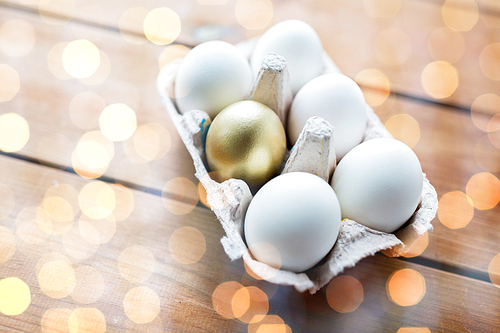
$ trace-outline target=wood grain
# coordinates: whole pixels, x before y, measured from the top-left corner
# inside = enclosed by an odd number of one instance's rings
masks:
[[[103,314],[109,333],[133,327],[139,332],[157,329],[160,324],[165,331],[220,331],[247,332],[247,325],[236,319],[226,320],[213,309],[212,295],[216,287],[223,282],[236,281],[246,286],[256,286],[269,295],[269,314],[278,315],[295,332],[305,331],[328,332],[334,327],[338,332],[365,331],[395,331],[401,327],[427,327],[433,332],[465,331],[490,332],[498,329],[500,322],[496,314],[500,308],[499,289],[491,284],[380,255],[364,259],[355,267],[344,272],[360,281],[363,288],[364,299],[359,307],[352,313],[341,314],[332,309],[328,303],[326,288],[314,295],[300,294],[288,287],[279,287],[251,278],[245,271],[241,260],[230,262],[219,243],[223,231],[211,212],[203,208],[196,208],[185,216],[175,216],[166,210],[160,197],[132,189],[135,207],[127,219],[118,223],[116,233],[109,242],[101,245],[93,255],[82,259],[77,258],[59,235],[49,236],[36,252],[28,251],[20,236],[19,226],[15,221],[16,217],[25,207],[40,204],[46,192],[55,182],[70,185],[78,191],[91,182],[74,175],[10,158],[0,157],[1,176],[0,182],[13,190],[16,204],[9,217],[1,221],[1,225],[16,235],[17,251],[9,260],[1,264],[0,278],[15,276],[27,283],[31,291],[31,306],[22,314],[15,316],[0,315],[0,327],[5,330],[40,332],[42,319],[47,310],[59,308],[73,310],[79,308],[95,308]],[[98,271],[104,280],[102,295],[94,302],[82,304],[77,301],[74,292],[63,298],[50,298],[40,286],[44,283],[36,263],[43,262],[48,254],[55,252],[68,258],[73,268],[91,267]],[[391,274],[402,269],[411,269],[420,273],[425,280],[425,294],[418,304],[408,307],[402,307],[392,302],[387,295],[386,285]],[[158,295],[160,302],[159,316],[152,323],[135,325],[124,311],[125,295],[135,287],[147,287]],[[168,240],[177,229],[190,226],[203,234],[207,250],[197,263],[183,264],[175,260]],[[119,268],[122,254],[131,246],[141,246],[153,255],[154,265],[151,275],[139,283],[126,277]],[[131,270],[145,270],[140,260],[127,262]],[[77,285],[83,284],[83,288],[88,294],[96,286],[77,280]],[[191,244],[182,251],[195,251],[198,244]],[[45,326],[50,324],[50,316],[46,315]]]

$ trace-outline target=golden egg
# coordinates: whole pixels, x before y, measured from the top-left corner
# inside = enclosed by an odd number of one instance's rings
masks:
[[[286,149],[286,137],[284,129],[278,117],[273,110],[263,104],[253,101],[240,101],[225,108],[215,117],[209,129],[206,140],[206,154],[208,165],[212,171],[216,171],[219,176],[218,182],[233,178],[242,179],[251,187],[257,187],[263,184],[278,173],[282,165]]]

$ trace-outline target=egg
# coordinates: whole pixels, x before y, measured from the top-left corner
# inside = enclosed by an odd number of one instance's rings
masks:
[[[358,85],[350,78],[342,74],[334,73],[320,75],[307,83],[296,95],[292,103],[288,117],[287,130],[287,134],[292,145],[295,143],[305,124],[308,119],[313,116],[318,116],[324,119],[332,125],[334,129],[333,134],[334,138],[333,143],[337,160],[341,159],[347,152],[362,141],[367,122],[366,106],[363,94]],[[334,163],[333,159],[329,162]]]
[[[244,233],[250,252],[257,260],[273,267],[296,272],[304,271],[314,266],[328,254],[336,242],[339,233],[341,217],[340,207],[335,193],[328,183],[316,175],[303,172],[291,172],[275,177],[264,185],[256,194],[250,203],[244,221]]]
[[[286,139],[285,132],[280,120],[274,111],[263,104],[253,101],[240,101],[229,106],[220,112],[210,126],[207,134],[205,147],[207,162],[212,171],[217,171],[218,181],[222,181],[231,178],[243,179],[251,188],[257,188],[279,172],[283,162],[286,150]]]
[[[405,144],[395,139],[389,138],[378,138],[361,143],[345,155],[338,165],[332,177],[331,184],[337,195],[340,205],[343,218],[348,218],[373,229],[389,233],[393,232],[399,228],[412,216],[420,201],[423,184],[423,176],[420,163],[415,153]]]
[[[255,75],[259,71],[262,61],[267,54],[271,52],[275,53],[285,58],[287,64],[290,77],[290,84],[294,94],[307,82],[322,73],[324,69],[323,60],[323,47],[319,37],[313,28],[303,21],[297,20],[287,20],[279,23],[270,28],[260,37],[253,50],[251,57],[251,66]]]
[[[202,43],[195,47],[185,56],[178,69],[175,80],[175,100],[178,108],[181,113],[196,109],[206,111],[212,119],[223,109],[229,105],[245,98],[250,90],[253,78],[249,63],[241,51],[229,43],[221,41],[211,41]]]

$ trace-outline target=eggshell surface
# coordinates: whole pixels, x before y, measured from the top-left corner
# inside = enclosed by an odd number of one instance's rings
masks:
[[[269,52],[275,53],[285,58],[290,76],[290,84],[294,94],[308,81],[321,74],[324,68],[322,59],[323,47],[319,37],[313,28],[303,21],[297,20],[286,20],[275,25],[266,31],[259,39],[254,48],[251,58],[251,66],[255,75],[260,68],[262,61]]]
[[[291,144],[295,143],[308,119],[313,116],[318,116],[326,120],[333,126],[334,146],[337,160],[341,159],[347,152],[362,141],[367,121],[366,107],[364,97],[360,88],[353,80],[342,74],[334,73],[319,76],[307,83],[297,94],[293,100],[288,118],[287,129],[287,134]]]
[[[423,184],[423,176],[420,163],[414,152],[406,144],[391,138],[379,138],[363,142],[347,153],[337,166],[332,178],[331,184],[337,195],[341,208],[343,218],[348,218],[373,229],[389,233],[393,232],[399,228],[412,216],[420,201]]]
[[[244,230],[247,244],[252,254],[257,260],[268,264],[273,267],[296,272],[300,272],[311,268],[327,255],[335,243],[339,233],[341,216],[340,207],[336,195],[327,182],[315,175],[302,172],[293,172],[280,175],[267,182],[256,194],[250,203],[245,217]],[[262,244],[269,244],[278,251],[260,250],[267,247],[258,246]]]
[[[249,63],[242,53],[234,46],[224,41],[210,41],[201,44],[192,49],[184,58],[177,71],[175,83],[175,95],[178,108],[181,113],[196,109],[206,111],[212,119],[223,109],[229,105],[245,98],[250,90],[253,78]]]

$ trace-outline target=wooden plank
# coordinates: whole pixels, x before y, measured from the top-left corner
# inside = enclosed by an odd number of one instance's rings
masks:
[[[63,208],[51,211],[51,205],[43,200],[52,193],[74,205],[75,193],[84,193],[85,186],[96,183],[68,173],[0,156],[0,183],[11,189],[15,205],[1,207],[2,214],[10,216],[0,221],[1,226],[15,236],[15,253],[1,264],[0,278],[17,277],[29,286],[31,297],[30,305],[23,313],[9,316],[0,313],[0,328],[15,332],[38,332],[42,329],[48,330],[59,322],[61,330],[68,325],[80,325],[98,333],[106,323],[107,332],[117,332],[126,329],[139,332],[176,331],[246,332],[258,328],[258,323],[248,325],[248,316],[240,319],[226,319],[214,310],[212,294],[223,283],[233,281],[252,288],[270,301],[253,304],[251,312],[268,307],[269,321],[278,317],[294,331],[330,332],[333,328],[340,332],[365,331],[395,331],[401,327],[426,327],[433,332],[463,331],[488,332],[499,330],[500,290],[491,284],[396,259],[378,255],[363,260],[344,273],[358,280],[363,290],[363,300],[354,312],[340,314],[328,305],[343,300],[345,305],[361,300],[351,295],[344,299],[330,295],[327,287],[314,295],[300,294],[290,287],[279,287],[251,278],[245,270],[241,261],[230,262],[218,242],[223,232],[212,213],[205,209],[197,207],[186,215],[175,215],[166,210],[159,196],[133,190],[134,208],[129,216],[116,224],[116,231],[106,243],[93,248],[85,228],[74,229],[83,214],[77,211],[70,229],[61,235],[48,235],[36,228],[48,226],[42,221],[36,224],[28,218],[26,208],[40,204],[54,216],[64,216]],[[403,269],[411,269],[402,272],[417,277],[416,284],[403,291],[392,285],[386,287],[391,275]],[[116,217],[121,215],[131,204],[117,199]],[[416,295],[413,306],[400,306],[413,300],[404,297],[408,294]],[[182,237],[176,239],[174,234],[180,230],[189,231]],[[58,184],[61,192],[52,192],[54,184]],[[36,246],[24,240],[41,241]],[[425,279],[425,290],[418,287]],[[101,236],[105,234],[106,228],[98,230]],[[4,236],[1,245],[8,245]],[[388,296],[387,287],[394,302]]]
[[[142,25],[135,20],[121,20],[122,14],[134,7],[141,7],[145,10],[152,10],[159,7],[168,7],[177,13],[181,21],[182,29],[178,42],[194,45],[208,39],[220,39],[235,43],[261,34],[272,25],[286,19],[295,18],[303,20],[313,26],[321,37],[325,48],[345,74],[353,78],[366,69],[376,68],[386,75],[396,91],[429,99],[436,99],[468,108],[481,94],[498,92],[500,87],[493,46],[489,55],[485,49],[499,40],[495,30],[500,24],[500,18],[495,4],[490,1],[482,1],[478,10],[470,6],[471,1],[455,1],[464,9],[460,21],[455,14],[445,20],[447,10],[441,2],[403,0],[394,2],[394,6],[384,7],[377,1],[354,2],[348,1],[327,2],[317,1],[305,3],[298,1],[272,2],[272,12],[266,12],[270,7],[262,7],[264,20],[260,29],[255,23],[252,29],[246,29],[239,21],[246,25],[245,13],[251,13],[250,9],[242,13],[238,12],[234,0],[222,5],[200,5],[211,1],[188,1],[180,2],[139,1],[131,4],[118,1],[92,2],[64,9],[47,7],[46,11],[64,15],[96,25],[116,28],[121,27],[123,31],[130,31],[134,36],[143,34]],[[438,64],[426,73],[437,75],[436,79],[420,80],[425,67],[435,61],[446,61],[452,65],[444,68]],[[436,80],[442,80],[441,87],[451,85],[443,94],[436,94],[440,87],[431,87]],[[27,1],[22,5],[37,11],[37,6]],[[453,33],[446,24],[457,29],[471,29]],[[454,88],[451,82],[458,78],[458,87]],[[21,6],[14,1],[8,0],[7,4]],[[390,44],[391,39],[399,42]]]

